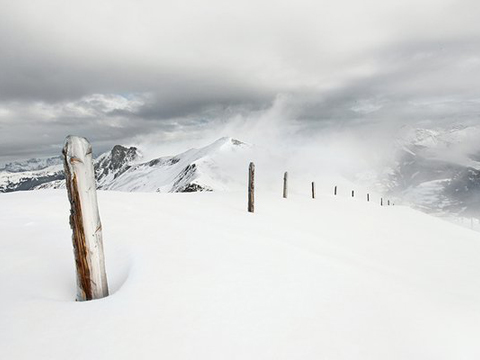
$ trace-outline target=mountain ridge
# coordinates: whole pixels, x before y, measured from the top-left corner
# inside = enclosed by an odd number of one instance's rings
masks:
[[[199,148],[192,148],[174,156],[162,156],[142,163],[143,156],[137,147],[127,147],[120,145],[115,145],[111,151],[103,153],[94,160],[94,165],[97,188],[105,190],[159,192],[188,192],[222,190],[226,190],[223,181],[219,181],[217,171],[221,176],[228,177],[217,164],[224,157],[228,157],[238,150],[240,152],[247,149],[251,146],[232,137],[223,137],[206,146]],[[59,163],[54,165],[37,170],[19,171],[13,173],[5,170],[0,172],[0,192],[9,192],[25,190],[56,189],[65,187],[63,170],[63,166]],[[31,163],[35,163],[33,158]]]

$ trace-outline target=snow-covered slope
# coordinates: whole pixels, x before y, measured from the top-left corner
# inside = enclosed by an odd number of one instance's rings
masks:
[[[12,172],[8,171],[0,171],[0,193],[17,191],[30,190],[44,187],[42,186],[51,187],[55,184],[61,184],[64,178],[63,165],[58,164],[40,170]]]
[[[118,178],[102,187],[104,189],[126,191],[186,192],[224,190],[232,188],[239,179],[234,178],[235,168],[245,169],[248,163],[246,155],[251,146],[231,138],[222,138],[207,146],[199,149],[192,149],[175,156],[158,158],[151,161],[133,166],[122,174]]]
[[[480,359],[480,242],[476,233],[402,206],[383,207],[357,199],[327,195],[331,189],[319,189],[316,201],[294,191],[286,201],[279,194],[257,193],[255,214],[246,213],[246,193],[208,192],[192,194],[155,194],[99,191],[99,203],[103,225],[107,270],[112,296],[101,300],[84,303],[75,302],[74,262],[68,222],[68,202],[64,189],[0,194],[0,264],[0,359],[183,359],[316,360],[320,359],[371,360]]]

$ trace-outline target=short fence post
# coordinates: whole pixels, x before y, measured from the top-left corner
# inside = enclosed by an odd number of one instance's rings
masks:
[[[368,192],[367,194],[367,202],[371,201],[370,200],[370,196]]]
[[[90,144],[85,138],[74,136],[67,136],[63,150],[64,166],[68,196],[71,208],[70,213],[70,224],[73,232],[72,237],[76,265],[77,279],[77,301],[82,301],[102,298],[109,295],[105,267],[102,236],[102,229],[97,201],[94,167],[92,160],[92,148]]]
[[[311,184],[312,186],[312,190],[311,188],[312,192],[312,199],[315,199],[315,183],[313,182]]]
[[[390,200],[387,200],[387,206],[390,206]]]
[[[250,162],[249,167],[249,172],[248,193],[248,212],[254,213],[254,178],[255,166],[253,162]]]
[[[380,205],[383,206],[383,198],[381,198],[380,201]]]
[[[284,175],[283,192],[283,198],[287,198],[288,192],[288,172],[285,172]]]
[[[334,195],[337,195],[337,186],[335,186],[334,189]]]
[[[352,190],[351,195],[353,198],[354,196],[354,190]]]

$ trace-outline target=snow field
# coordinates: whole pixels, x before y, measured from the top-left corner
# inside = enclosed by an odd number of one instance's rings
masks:
[[[81,303],[75,302],[74,262],[68,222],[68,203],[65,190],[45,190],[0,195],[0,282],[2,290],[0,301],[0,358],[5,359],[406,359],[480,359],[480,243],[475,232],[401,206],[381,207],[375,202],[366,203],[363,198],[336,197],[318,192],[316,200],[291,190],[288,199],[281,199],[281,193],[257,192],[255,214],[246,213],[246,192],[177,194],[98,192],[100,213],[102,219],[108,281],[112,295],[105,299]]]

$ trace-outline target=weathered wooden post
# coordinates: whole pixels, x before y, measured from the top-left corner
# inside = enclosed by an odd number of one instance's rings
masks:
[[[250,162],[249,167],[249,171],[248,192],[248,212],[254,213],[254,178],[255,166],[253,162]]]
[[[283,191],[283,198],[287,198],[288,192],[288,172],[285,172],[284,174]]]
[[[92,159],[92,148],[90,144],[85,138],[74,136],[67,136],[63,150],[64,166],[68,196],[71,208],[70,213],[70,222],[76,267],[77,279],[77,301],[81,301],[104,298],[109,295],[105,267],[102,236],[102,228],[98,209],[94,169]]]
[[[334,195],[337,195],[337,186],[335,186],[334,189]]]
[[[353,198],[354,196],[354,190],[352,190],[351,195]]]
[[[371,201],[370,200],[370,196],[368,192],[367,194],[367,202]]]
[[[383,206],[383,198],[381,198],[380,201],[380,205]]]
[[[311,183],[312,189],[311,187],[312,193],[312,199],[315,199],[315,182],[313,182]]]

